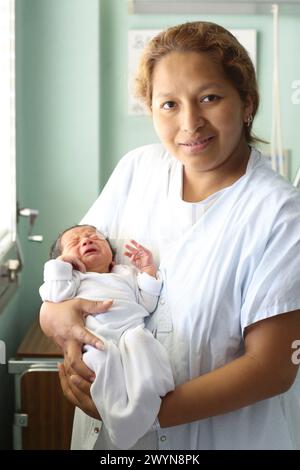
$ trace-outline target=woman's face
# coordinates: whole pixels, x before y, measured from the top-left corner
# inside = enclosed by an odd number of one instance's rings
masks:
[[[237,161],[245,157],[245,152],[248,148],[244,135],[243,127],[252,110],[252,105],[250,99],[247,105],[243,103],[237,91],[231,83],[224,75],[222,68],[212,60],[210,56],[204,53],[190,52],[184,53],[172,52],[161,59],[155,66],[153,73],[152,115],[155,129],[162,143],[170,153],[184,164],[186,171],[209,172],[219,169],[231,159]]]

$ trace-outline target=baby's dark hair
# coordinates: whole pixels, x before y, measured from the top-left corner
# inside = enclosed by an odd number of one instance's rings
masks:
[[[62,251],[61,240],[63,235],[70,230],[80,227],[89,227],[95,229],[95,231],[97,231],[97,227],[88,224],[85,224],[81,225],[74,225],[66,229],[58,235],[57,239],[54,241],[50,249],[50,259],[55,259],[60,256],[62,255]],[[108,243],[112,252],[113,258],[114,259],[116,252],[114,248],[112,247],[110,242],[108,238],[105,239]]]

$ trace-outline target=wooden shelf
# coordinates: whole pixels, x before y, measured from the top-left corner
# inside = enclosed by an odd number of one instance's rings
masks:
[[[17,358],[22,357],[24,358],[29,357],[49,357],[47,358],[62,356],[62,351],[52,340],[45,336],[40,327],[38,317],[32,325],[18,348],[16,356]]]

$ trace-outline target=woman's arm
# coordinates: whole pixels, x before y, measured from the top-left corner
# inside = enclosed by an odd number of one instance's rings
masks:
[[[232,362],[211,372],[182,384],[163,398],[158,418],[160,423],[161,427],[169,427],[203,419],[232,411],[287,391],[293,383],[299,367],[291,362],[292,346],[293,341],[300,338],[300,311],[294,311],[254,323],[245,329],[245,354]],[[61,371],[60,377],[65,396],[89,415],[99,419],[99,415],[90,395],[90,384],[81,377]]]
[[[168,427],[207,418],[232,411],[252,404],[256,402],[287,391],[293,383],[299,367],[291,362],[293,340],[300,338],[300,311],[295,311],[269,318],[255,323],[245,329],[245,354],[239,358],[222,367],[179,386],[163,398],[158,418],[160,423],[161,427]]]
[[[168,427],[191,422],[229,412],[282,393],[288,390],[294,382],[298,370],[298,366],[292,363],[292,344],[295,339],[300,339],[300,311],[283,314],[257,322],[245,329],[245,354],[239,358],[222,367],[183,384],[177,387],[174,391],[169,393],[162,399],[162,403],[158,417],[161,427]],[[100,417],[90,395],[90,383],[80,377],[62,372],[60,376],[65,396],[89,415],[95,418]]]

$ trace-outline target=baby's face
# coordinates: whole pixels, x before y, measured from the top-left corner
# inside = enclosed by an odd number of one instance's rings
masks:
[[[88,226],[82,226],[71,229],[64,233],[61,239],[61,243],[62,255],[67,256],[72,256],[80,259],[85,265],[87,271],[97,272],[101,273],[108,272],[113,259],[113,255],[110,247],[104,236],[93,228]]]

